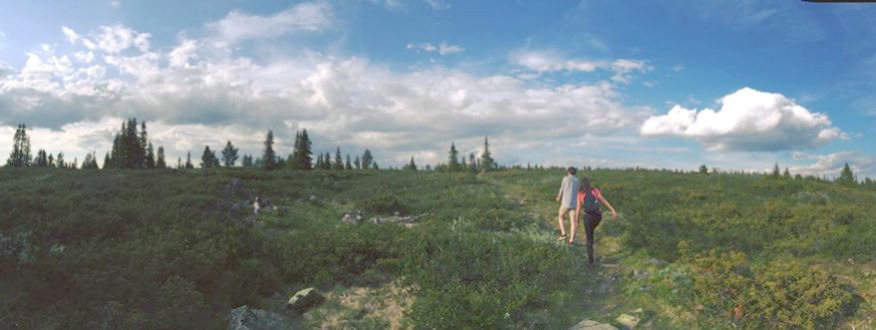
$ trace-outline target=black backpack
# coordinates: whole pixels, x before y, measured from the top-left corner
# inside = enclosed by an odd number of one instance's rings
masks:
[[[585,212],[590,213],[595,213],[599,211],[599,202],[595,195],[592,192],[592,190],[585,192],[584,202],[583,208]]]

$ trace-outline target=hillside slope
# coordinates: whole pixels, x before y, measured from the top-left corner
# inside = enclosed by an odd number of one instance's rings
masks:
[[[775,328],[876,327],[876,259],[876,192],[827,184],[740,175],[700,175],[663,172],[603,170],[587,173],[622,214],[617,221],[605,219],[597,231],[597,265],[587,265],[583,245],[569,246],[556,241],[554,196],[563,173],[554,171],[509,171],[484,174],[383,171],[343,172],[267,172],[237,169],[212,171],[81,171],[0,169],[0,296],[0,324],[5,328],[224,328],[231,308],[248,305],[282,313],[284,300],[298,289],[315,286],[329,299],[303,316],[290,315],[301,327],[414,328],[568,328],[584,318],[617,325],[617,316],[640,309],[638,328]],[[263,213],[255,218],[248,202],[254,196],[262,197]],[[344,224],[345,213],[362,213],[362,224]],[[269,212],[265,198],[278,209]]]

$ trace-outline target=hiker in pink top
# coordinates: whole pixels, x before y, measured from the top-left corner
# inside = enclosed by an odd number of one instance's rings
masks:
[[[587,243],[588,263],[594,263],[593,251],[594,231],[599,224],[602,218],[602,214],[600,208],[600,204],[605,204],[611,212],[612,219],[617,219],[617,213],[611,204],[603,197],[601,192],[598,188],[592,187],[588,178],[582,178],[577,198],[578,201],[575,214],[575,219],[572,223],[569,244],[573,244],[576,230],[576,225],[582,214],[584,217],[584,224]]]

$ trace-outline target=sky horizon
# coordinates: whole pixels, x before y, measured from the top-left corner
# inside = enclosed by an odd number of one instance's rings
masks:
[[[0,3],[0,158],[9,155],[16,124],[26,122],[33,148],[81,160],[93,150],[101,163],[123,121],[131,116],[146,121],[153,145],[165,147],[168,165],[190,152],[196,164],[206,144],[219,151],[229,139],[245,154],[260,155],[266,132],[273,129],[278,155],[290,154],[296,130],[307,129],[317,153],[359,154],[370,148],[380,166],[400,167],[413,156],[418,165],[445,163],[451,142],[464,154],[481,152],[484,137],[489,135],[492,155],[501,164],[661,168],[694,170],[702,164],[724,170],[767,171],[776,163],[796,174],[835,177],[846,162],[861,179],[876,175],[876,117],[876,4],[823,4],[798,1],[731,1],[697,2],[519,1],[377,0],[345,1],[162,1],[97,0],[72,3],[37,1]]]

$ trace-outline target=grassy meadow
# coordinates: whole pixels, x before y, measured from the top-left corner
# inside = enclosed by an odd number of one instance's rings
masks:
[[[292,321],[301,328],[566,329],[585,318],[612,324],[617,316],[642,308],[638,329],[773,329],[876,328],[876,190],[756,175],[675,173],[655,171],[600,170],[578,173],[591,178],[621,215],[616,221],[606,215],[596,234],[597,264],[587,265],[582,231],[574,247],[557,241],[555,195],[564,172],[553,170],[508,170],[481,174],[398,171],[262,171],[251,169],[177,170],[117,170],[1,169],[0,174],[0,298],[0,329],[225,329],[230,309],[244,305],[285,314],[283,304],[297,290],[314,286],[327,297],[324,303]],[[232,206],[247,198],[228,189],[237,177],[246,190],[269,200],[279,209],[253,218],[251,209]],[[372,224],[367,219],[395,215],[415,217],[410,224]],[[349,211],[362,211],[364,223],[343,224],[342,217]]]

